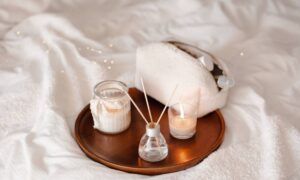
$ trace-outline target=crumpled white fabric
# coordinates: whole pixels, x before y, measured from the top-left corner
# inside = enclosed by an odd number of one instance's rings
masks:
[[[153,179],[299,179],[300,157],[300,115],[299,111],[300,103],[300,60],[300,6],[299,1],[219,1],[215,2],[190,0],[155,1],[96,1],[72,0],[53,1],[47,0],[22,2],[15,0],[0,1],[0,175],[0,179],[136,179],[144,178]],[[146,176],[126,173],[108,168],[91,160],[84,155],[74,140],[74,124],[77,114],[89,101],[92,96],[92,87],[99,81],[106,79],[116,79],[126,82],[129,86],[133,85],[135,61],[134,57],[136,48],[147,43],[160,41],[173,38],[195,45],[210,52],[224,60],[235,77],[236,85],[230,91],[227,104],[222,110],[226,123],[226,129],[224,141],[220,148],[197,165],[184,171],[156,176]]]

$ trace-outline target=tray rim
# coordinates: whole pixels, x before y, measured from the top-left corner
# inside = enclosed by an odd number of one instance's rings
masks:
[[[92,152],[91,152],[86,148],[84,146],[81,141],[81,139],[79,133],[79,129],[82,117],[89,111],[89,104],[87,104],[80,112],[76,119],[75,126],[75,138],[77,143],[86,156],[97,162],[102,164],[110,168],[111,168],[131,173],[149,175],[155,175],[168,173],[180,171],[191,167],[205,159],[206,157],[219,148],[223,141],[225,132],[225,123],[224,118],[220,110],[218,109],[210,113],[216,112],[219,118],[221,129],[221,130],[218,137],[215,142],[211,147],[209,151],[202,156],[201,158],[197,157],[196,157],[191,160],[187,162],[177,164],[164,167],[139,168],[138,167],[126,166],[110,162],[101,158]],[[129,88],[132,89],[136,89],[134,88]],[[185,166],[185,168],[182,167]]]

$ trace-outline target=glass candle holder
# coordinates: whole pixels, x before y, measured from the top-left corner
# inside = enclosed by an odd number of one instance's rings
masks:
[[[131,107],[130,100],[125,92],[128,92],[128,89],[126,85],[119,81],[110,80],[106,81],[103,81],[94,86],[94,94],[93,98],[90,102],[90,108],[92,113],[94,124],[94,128],[99,130],[105,133],[114,134],[119,133],[125,130],[129,127],[131,120]]]
[[[146,125],[146,132],[142,137],[139,144],[139,155],[143,160],[151,162],[155,162],[160,161],[167,157],[168,153],[168,147],[166,141],[164,137],[161,133],[160,130],[160,126],[159,124],[155,125],[154,123],[149,123],[151,124]]]
[[[170,132],[172,136],[178,139],[186,139],[190,138],[196,133],[197,117],[197,109],[195,105],[184,103],[178,103],[169,107],[168,111],[168,115]]]

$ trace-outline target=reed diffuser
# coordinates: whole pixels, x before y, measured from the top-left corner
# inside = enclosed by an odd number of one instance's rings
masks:
[[[142,77],[141,79],[141,83],[143,88],[145,99],[147,106],[148,112],[150,119],[150,124],[149,122],[145,117],[128,93],[127,94],[131,101],[138,111],[146,123],[146,131],[145,133],[140,140],[138,152],[140,157],[144,160],[150,162],[155,162],[160,161],[166,158],[168,154],[168,147],[166,141],[164,137],[160,131],[160,127],[159,123],[165,111],[168,106],[170,101],[174,94],[176,89],[177,89],[177,85],[171,95],[168,102],[165,106],[156,122],[154,122],[152,116],[151,111],[148,100],[147,95],[143,81]]]

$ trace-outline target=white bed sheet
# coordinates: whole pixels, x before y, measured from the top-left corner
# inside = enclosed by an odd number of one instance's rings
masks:
[[[137,179],[141,178],[158,179],[300,179],[300,62],[300,4],[298,0],[250,1],[199,1],[189,0],[157,1],[130,1],[64,0],[60,1],[40,0],[33,1],[3,0],[0,5],[0,179]],[[108,168],[87,158],[74,141],[74,124],[77,114],[90,100],[93,84],[105,79],[119,79],[133,86],[135,55],[135,49],[144,44],[172,38],[196,45],[224,59],[235,76],[236,86],[231,90],[227,105],[222,110],[226,123],[225,139],[221,147],[198,165],[183,171],[157,176],[147,176],[130,174]]]

